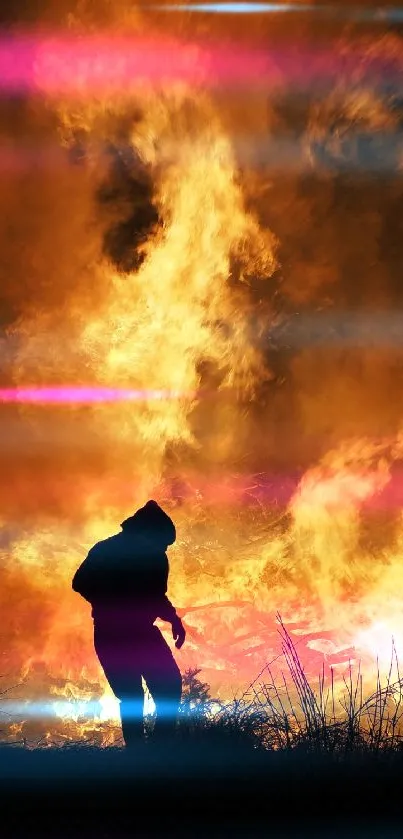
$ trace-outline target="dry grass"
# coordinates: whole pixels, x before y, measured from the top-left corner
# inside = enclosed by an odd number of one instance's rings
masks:
[[[396,651],[393,646],[389,671],[383,683],[378,672],[375,690],[365,697],[362,674],[359,667],[354,676],[351,666],[344,680],[344,691],[337,699],[333,676],[330,685],[325,685],[324,667],[319,675],[316,689],[309,683],[292,639],[278,614],[279,632],[286,669],[277,683],[269,665],[240,697],[225,703],[211,696],[209,685],[199,679],[201,671],[197,669],[187,670],[182,677],[184,687],[177,728],[177,744],[215,749],[221,746],[226,749],[266,753],[306,753],[341,758],[348,755],[367,757],[373,755],[394,756],[403,755],[403,679],[400,674]],[[62,749],[99,748],[99,738],[90,736],[85,741],[69,742],[62,745]],[[145,718],[146,738],[152,741],[153,716]],[[33,744],[39,748],[50,744],[39,740]],[[22,739],[16,745],[28,745]],[[392,679],[392,672],[397,672],[397,679]]]
[[[403,679],[400,674],[396,651],[393,645],[389,670],[383,684],[378,670],[375,690],[365,697],[362,675],[359,666],[355,675],[350,665],[347,676],[343,678],[344,692],[336,698],[333,670],[330,685],[326,686],[324,668],[319,675],[317,690],[309,683],[292,639],[278,614],[281,643],[288,673],[282,675],[280,685],[269,667],[249,687],[241,698],[224,703],[210,697],[207,685],[203,685],[203,702],[197,701],[197,671],[188,671],[185,675],[185,700],[181,710],[179,730],[185,737],[224,738],[231,742],[269,751],[306,751],[341,757],[348,754],[364,755],[397,754],[403,750]],[[398,679],[391,679],[395,670]]]

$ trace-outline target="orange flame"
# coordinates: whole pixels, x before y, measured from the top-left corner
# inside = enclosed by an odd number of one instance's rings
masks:
[[[50,251],[25,265],[27,289],[31,270],[35,291],[17,307],[13,289],[9,299],[17,312],[6,337],[12,344],[11,377],[16,388],[64,385],[144,392],[144,400],[45,408],[46,416],[30,403],[7,407],[17,417],[22,464],[10,455],[14,475],[2,497],[1,587],[4,672],[18,699],[39,701],[49,694],[55,713],[52,723],[14,722],[12,737],[42,733],[47,742],[91,735],[101,744],[120,741],[115,707],[93,649],[89,606],[71,591],[71,577],[91,546],[116,531],[121,520],[149,497],[155,497],[174,518],[179,539],[170,551],[170,596],[187,626],[187,643],[176,655],[181,668],[199,666],[214,692],[229,695],[255,677],[267,661],[280,655],[275,614],[278,610],[293,633],[308,673],[316,674],[322,661],[342,672],[349,660],[362,658],[365,672],[372,674],[377,654],[385,667],[389,634],[401,645],[403,630],[399,597],[403,540],[403,520],[395,520],[393,538],[374,546],[365,528],[371,512],[380,510],[403,452],[403,437],[396,432],[376,441],[375,434],[341,437],[333,435],[326,454],[314,456],[291,492],[273,491],[269,501],[262,490],[269,459],[276,460],[276,438],[270,439],[282,376],[275,391],[266,343],[276,316],[272,308],[279,243],[268,222],[251,209],[250,193],[257,186],[250,173],[240,173],[227,115],[218,100],[180,80],[174,86],[155,85],[142,91],[141,100],[100,91],[96,98],[51,102],[56,111],[60,175],[69,202],[68,209],[56,201],[57,185],[48,184],[52,214]],[[151,183],[148,199],[153,208],[147,232],[129,243],[136,268],[122,269],[107,249],[107,235],[141,203]],[[305,302],[322,281],[330,287],[337,275],[318,235],[319,263],[309,273],[304,248],[300,250],[293,300]],[[277,188],[279,228],[313,226],[295,182],[288,195]],[[372,99],[354,91],[348,101],[350,118],[371,125]],[[119,2],[105,14],[124,16],[137,31],[140,13]],[[312,425],[326,408],[327,388],[307,410]],[[97,702],[99,710],[89,719],[80,715],[86,703]],[[84,146],[85,163],[72,163],[68,154]],[[162,390],[179,395],[171,400],[152,399],[151,393]],[[382,108],[374,125],[389,125],[391,115]],[[333,406],[349,395],[349,382],[337,392]],[[115,199],[115,182],[124,167],[122,194]],[[312,157],[317,137],[311,125],[307,147]],[[119,175],[111,174],[111,146]],[[252,451],[253,470],[243,463]],[[137,186],[127,198],[127,181]],[[203,387],[214,395],[203,401]],[[33,225],[32,239],[42,235]],[[311,119],[321,122],[314,107]]]

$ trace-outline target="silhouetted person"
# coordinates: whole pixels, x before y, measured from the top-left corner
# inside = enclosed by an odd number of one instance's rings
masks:
[[[185,639],[184,626],[166,595],[169,569],[166,548],[176,540],[176,531],[172,519],[152,500],[121,524],[122,532],[96,544],[90,551],[73,578],[72,588],[91,603],[94,626],[94,646],[110,686],[119,700],[123,735],[127,747],[141,741],[144,732],[143,725],[144,694],[141,676],[146,683],[156,706],[155,736],[173,733],[182,690],[181,674],[168,645],[154,622],[158,618],[171,623],[173,637],[179,650]]]

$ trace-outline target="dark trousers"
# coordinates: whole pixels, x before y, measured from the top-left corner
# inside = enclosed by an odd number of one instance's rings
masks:
[[[113,632],[110,626],[103,626],[94,621],[94,646],[106,677],[115,695],[120,701],[120,711],[123,736],[127,746],[134,745],[140,741],[144,733],[143,717],[144,703],[143,678],[150,692],[156,707],[156,720],[153,734],[156,739],[164,739],[173,733],[181,698],[182,684],[181,674],[170,649],[158,628],[152,624],[138,628],[128,636],[120,637],[119,632]]]

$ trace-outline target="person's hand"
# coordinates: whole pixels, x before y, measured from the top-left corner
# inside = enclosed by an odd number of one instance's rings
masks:
[[[175,641],[175,645],[177,649],[180,649],[183,645],[186,636],[186,632],[182,622],[180,618],[176,617],[172,622],[172,635]]]

